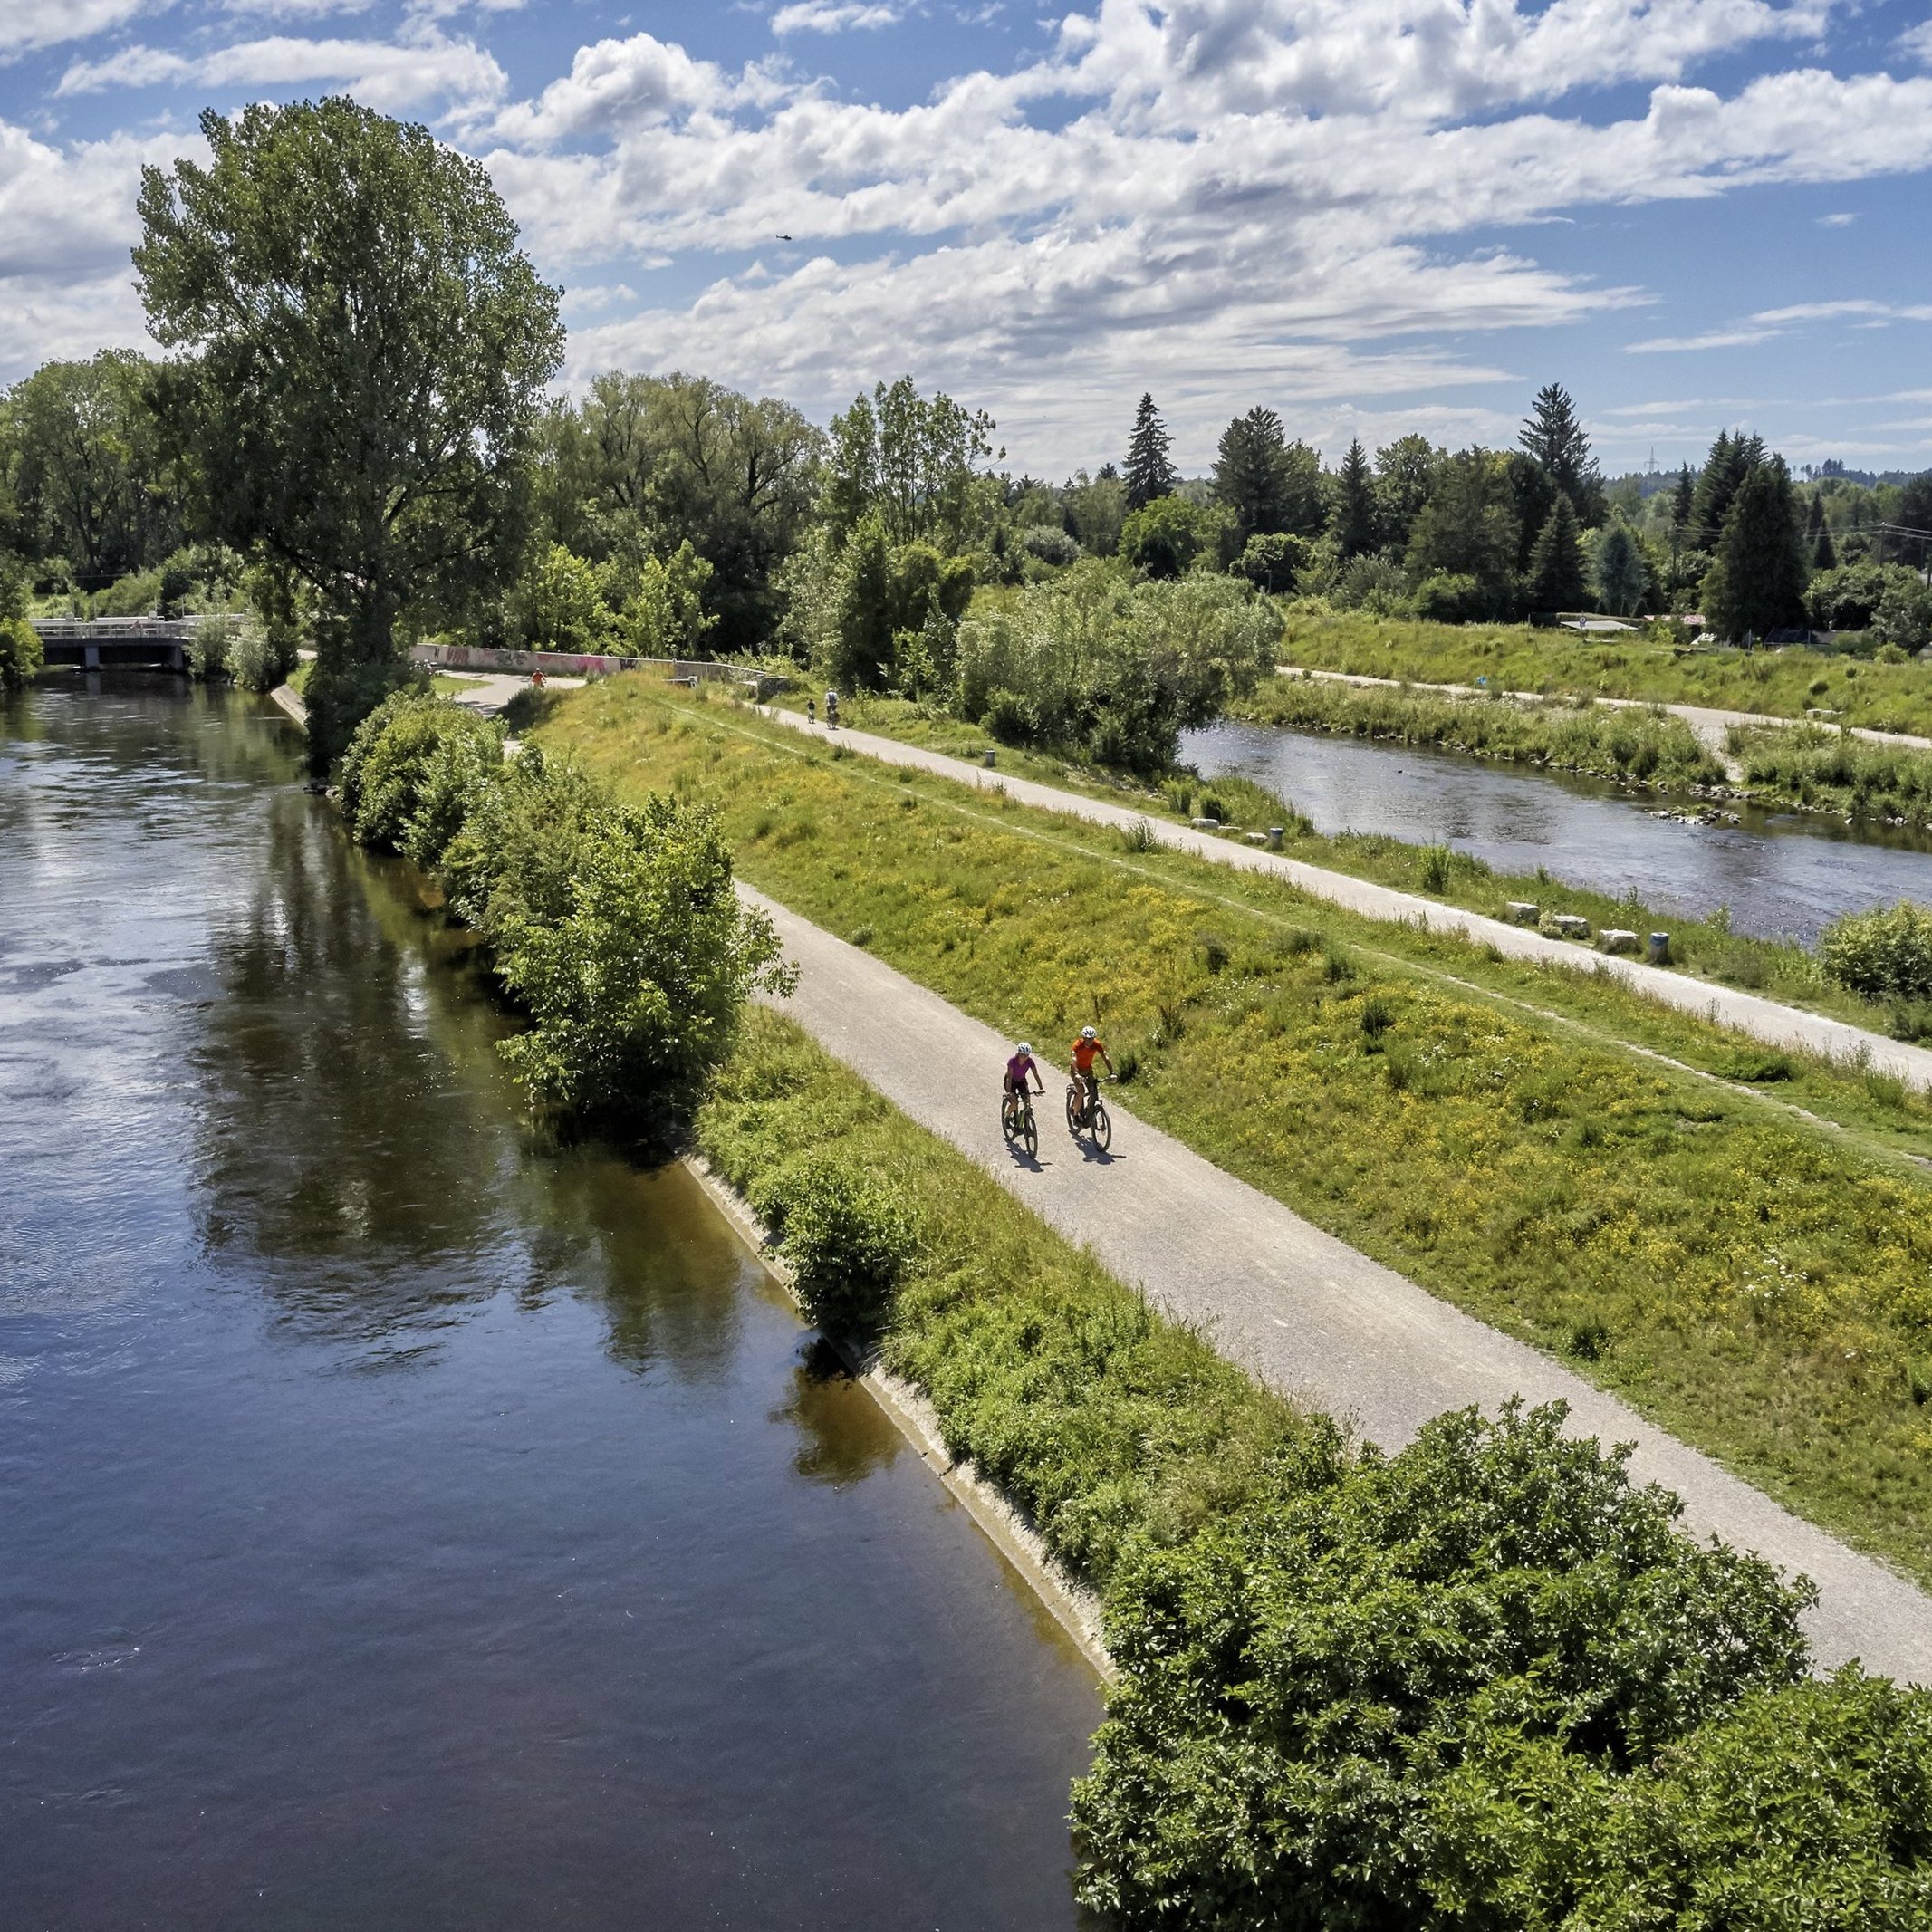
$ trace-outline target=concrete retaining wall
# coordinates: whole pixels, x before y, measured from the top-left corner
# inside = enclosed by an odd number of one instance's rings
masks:
[[[608,675],[629,670],[646,670],[668,678],[758,685],[761,698],[783,680],[746,667],[711,660],[678,660],[458,646],[417,645],[410,650],[414,661],[454,670],[498,671],[578,677]]]

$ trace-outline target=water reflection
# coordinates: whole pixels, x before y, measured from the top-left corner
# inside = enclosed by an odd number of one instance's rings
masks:
[[[905,1438],[829,1344],[816,1338],[806,1347],[792,1373],[792,1399],[774,1412],[774,1418],[794,1425],[803,1439],[793,1465],[797,1473],[810,1481],[839,1486],[856,1482],[890,1465],[906,1445]]]
[[[1528,876],[1543,868],[1552,878],[1618,898],[1630,891],[1657,908],[1700,917],[1727,904],[1736,931],[1813,942],[1822,927],[1842,913],[1907,897],[1932,903],[1932,853],[1922,836],[1878,827],[1857,834],[1825,816],[1740,810],[1740,824],[1687,824],[1649,815],[1662,803],[1600,782],[1485,763],[1450,753],[1225,721],[1183,736],[1182,755],[1207,776],[1226,773],[1253,777],[1294,803],[1324,832],[1384,833],[1413,842],[1449,841],[1504,872]]]

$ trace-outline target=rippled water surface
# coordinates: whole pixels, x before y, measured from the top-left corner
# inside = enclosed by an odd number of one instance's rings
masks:
[[[1208,776],[1235,774],[1256,779],[1288,799],[1324,832],[1380,832],[1419,843],[1446,841],[1506,872],[1533,876],[1540,865],[1555,879],[1620,897],[1632,889],[1653,908],[1700,917],[1728,904],[1736,931],[1812,942],[1822,927],[1842,913],[1908,898],[1932,904],[1932,854],[1922,839],[1879,831],[1853,837],[1841,823],[1820,815],[1741,811],[1737,826],[1687,824],[1650,816],[1664,802],[1626,793],[1608,784],[1503,765],[1442,752],[1228,721],[1183,735],[1182,757]]]
[[[396,873],[350,850],[323,803],[303,793],[288,728],[253,703],[114,678],[50,685],[0,715],[0,1921],[13,1932],[156,1928],[1045,1927],[1072,1924],[1064,1810],[1099,1705],[1086,1668],[860,1390],[820,1372],[788,1308],[687,1177],[537,1146],[524,1131],[492,1048],[502,1024]]]

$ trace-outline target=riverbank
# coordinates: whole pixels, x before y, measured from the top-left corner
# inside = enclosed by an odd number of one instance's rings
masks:
[[[1668,966],[1691,980],[1836,1020],[1855,1030],[1830,1048],[1889,1065],[1889,1040],[1918,1041],[1923,1015],[1901,1004],[1863,999],[1825,980],[1815,955],[1793,940],[1735,932],[1725,907],[1701,917],[1651,905],[1633,890],[1620,894],[1555,878],[1546,869],[1521,871],[1495,868],[1479,856],[1443,844],[1405,841],[1383,831],[1320,831],[1275,791],[1242,775],[1176,774],[1158,787],[1048,754],[1005,746],[979,727],[899,699],[858,697],[847,702],[847,739],[868,733],[984,771],[990,756],[1000,785],[1015,779],[1143,817],[1162,840],[1216,851],[1226,863],[1242,863],[1217,835],[1208,846],[1192,833],[1203,815],[1221,822],[1229,840],[1279,824],[1297,883],[1319,892],[1323,874],[1340,874],[1397,895],[1379,901],[1380,916],[1396,920],[1439,919],[1442,907],[1478,915],[1482,942],[1514,948],[1523,936],[1493,926],[1512,903],[1535,905],[1540,916],[1581,918],[1591,931],[1623,930],[1645,944],[1653,930],[1669,934]],[[803,700],[787,699],[771,707],[803,722]],[[1905,1059],[1893,1070],[1913,1079]]]
[[[1734,1035],[1601,985],[1486,958],[1440,935],[1387,929],[1177,852],[1135,851],[1016,804],[813,747],[743,711],[620,680],[564,701],[536,735],[630,790],[666,789],[715,806],[742,876],[1001,1031],[1051,1040],[1089,1017],[1102,1021],[1143,1113],[1185,1143],[1349,1244],[1509,1334],[1551,1352],[1811,1518],[1925,1576],[1932,1495],[1915,1391],[1918,1253],[1932,1254],[1932,1196],[1901,1153],[1925,1145],[1926,1103],[1862,1075],[1773,1054],[1749,1060]]]
[[[1451,625],[1372,617],[1365,613],[1290,610],[1278,656],[1294,668],[1350,673],[1411,684],[1475,687],[1480,678],[1495,687],[1546,697],[1564,695],[1634,699],[1799,721],[1825,712],[1824,722],[1932,738],[1932,667],[1914,661],[1890,664],[1792,646],[1754,651],[1657,641],[1641,630],[1600,641],[1522,625]]]

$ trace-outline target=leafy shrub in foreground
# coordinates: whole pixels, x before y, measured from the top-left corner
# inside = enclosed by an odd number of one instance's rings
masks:
[[[1485,1423],[1475,1410],[1437,1418],[1410,1448],[1387,1460],[1370,1451],[1332,1486],[1280,1497],[1177,1548],[1145,1552],[1116,1575],[1107,1628],[1123,1677],[1098,1736],[1094,1773],[1075,1787],[1075,1818],[1087,1850],[1086,1901],[1132,1927],[1295,1926],[1376,1928],[1553,1923],[1504,1908],[1514,1868],[1488,1873],[1469,1857],[1466,1779],[1479,1776],[1489,1806],[1534,1806],[1520,1837],[1566,1831],[1562,1806],[1592,1779],[1612,1783],[1754,1689],[1784,1689],[1800,1680],[1805,1652],[1796,1619],[1806,1600],[1758,1560],[1692,1542],[1675,1528],[1676,1499],[1628,1483],[1620,1456],[1562,1437],[1559,1405]],[[1518,1786],[1524,1753],[1542,1767],[1527,1796]],[[1488,1842],[1508,1841],[1508,1820],[1487,1828]]]
[[[434,698],[418,690],[404,690],[382,701],[357,727],[342,757],[340,778],[341,808],[358,841],[394,851],[405,850],[433,762],[445,745],[457,740],[467,744],[479,764],[501,765],[501,732],[473,711]]]
[[[1932,996],[1932,911],[1907,900],[1893,907],[1845,916],[1828,927],[1821,937],[1820,953],[1828,978],[1869,999],[1921,1000]]]
[[[36,677],[43,668],[44,653],[39,637],[24,618],[0,616],[0,691],[20,687]]]
[[[755,1194],[757,1210],[781,1231],[781,1245],[806,1319],[837,1335],[870,1335],[880,1326],[889,1301],[918,1246],[916,1232],[904,1199],[887,1183],[835,1159],[812,1158],[778,1173]]]

